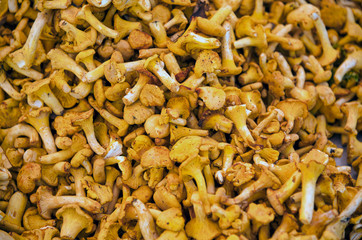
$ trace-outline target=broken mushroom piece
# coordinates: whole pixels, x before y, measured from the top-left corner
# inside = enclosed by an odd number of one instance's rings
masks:
[[[9,236],[0,231],[0,238],[48,240],[72,239],[107,240],[129,239],[224,240],[251,239],[331,239],[358,238],[361,224],[362,146],[358,134],[362,129],[362,85],[360,79],[360,52],[362,12],[357,1],[333,0],[314,1],[226,0],[160,0],[36,0],[3,0],[0,5],[0,188],[0,229],[9,232]],[[342,145],[347,145],[347,162],[358,171],[357,180],[352,179],[351,167],[338,165],[343,151],[329,139],[336,134],[341,135]]]

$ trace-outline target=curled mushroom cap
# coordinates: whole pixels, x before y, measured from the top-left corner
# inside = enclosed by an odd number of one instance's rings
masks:
[[[306,30],[311,30],[314,26],[314,24],[310,16],[313,13],[321,14],[318,8],[310,4],[303,4],[298,8],[290,12],[287,17],[287,22],[296,25],[300,24],[302,28]]]
[[[46,220],[39,215],[36,207],[29,207],[25,212],[23,218],[24,229],[29,230],[37,229],[48,226],[52,226],[54,227],[56,223],[56,220],[52,219],[50,220]]]

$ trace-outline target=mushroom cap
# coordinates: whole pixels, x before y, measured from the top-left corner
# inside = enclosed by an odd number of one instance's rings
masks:
[[[7,103],[6,105],[5,101],[0,104],[0,128],[10,128],[14,126],[18,123],[18,120],[21,116],[21,112],[18,106],[9,106]]]
[[[142,167],[147,168],[161,168],[165,167],[170,170],[173,166],[173,162],[171,160],[169,155],[170,153],[169,149],[163,146],[154,146],[149,149],[145,152],[144,153],[141,158],[141,163]]]
[[[306,118],[308,115],[308,109],[307,104],[301,101],[289,98],[285,100],[278,103],[276,106],[278,109],[282,110],[285,116],[285,119],[290,120],[297,118],[295,117],[299,117]]]
[[[33,83],[28,82],[23,85],[22,91],[29,95],[37,91],[42,87],[49,84],[51,79],[49,78],[44,78],[46,79],[39,80],[32,82]]]
[[[17,176],[17,185],[20,191],[24,193],[29,193],[33,191],[36,185],[35,182],[41,178],[41,165],[37,163],[30,162],[22,166]]]
[[[267,197],[269,202],[278,214],[281,215],[284,213],[285,209],[283,205],[280,201],[277,195],[277,191],[270,188],[268,188],[267,191]]]
[[[76,133],[82,129],[78,126],[74,126],[72,125],[73,119],[76,114],[76,113],[71,112],[67,112],[62,116],[57,116],[54,120],[52,124],[57,133],[58,136],[70,136],[76,134],[78,134]]]
[[[211,110],[217,110],[223,107],[225,103],[226,99],[226,95],[224,91],[221,89],[214,87],[199,87],[201,88],[197,88],[196,91],[201,99],[203,100],[207,108],[209,108]]]
[[[173,207],[168,209],[164,211],[157,217],[156,224],[160,227],[164,229],[173,231],[177,232],[183,230],[185,222],[185,219],[183,218],[181,209]]]
[[[69,173],[71,166],[69,162],[59,162],[59,163],[52,165],[44,165],[42,166],[41,175],[42,180],[47,184],[51,186],[57,186],[58,184],[58,174],[54,169],[55,165],[59,166],[63,169],[60,169],[60,171],[65,173]]]
[[[0,239],[5,240],[13,240],[15,239],[6,232],[2,230],[0,230]]]
[[[268,207],[263,203],[264,204],[259,204],[251,203],[248,208],[247,213],[249,217],[250,218],[264,225],[265,225],[273,221],[275,215],[273,209]]]
[[[73,117],[72,122],[73,123],[77,125],[82,121],[87,119],[93,117],[94,110],[93,108],[89,110],[84,112],[76,113],[72,114]]]
[[[269,171],[267,167],[263,165],[260,166],[260,167],[262,171],[261,175],[258,180],[262,178],[265,178],[267,182],[270,186],[271,188],[276,189],[280,187],[281,186],[281,182],[279,178],[276,175],[270,171]]]
[[[175,118],[181,117],[180,118],[186,119],[189,117],[190,113],[190,106],[189,102],[186,97],[173,97],[172,99],[171,97],[167,103],[166,107],[176,111],[179,116]],[[172,112],[170,112],[171,116],[172,118]]]
[[[245,36],[254,36],[255,34],[255,27],[256,23],[251,16],[247,16],[245,15],[238,19],[235,26],[235,33],[238,38],[241,38]]]
[[[154,110],[151,108],[145,106],[139,101],[136,102],[130,105],[125,106],[124,109],[124,116],[123,114],[124,119],[128,124],[132,125],[137,124],[141,124],[145,122],[150,116],[154,114]]]
[[[81,222],[84,224],[84,228],[86,233],[92,232],[91,231],[93,227],[93,218],[91,217],[81,209],[78,205],[74,204],[68,204],[59,209],[56,213],[56,217],[59,219],[64,218],[62,219],[69,217],[73,219],[72,221],[78,220],[77,221],[78,223]]]
[[[59,236],[59,230],[55,227],[50,226],[46,226],[41,228],[27,231],[24,231],[20,236],[26,239],[34,239],[38,240],[39,239],[43,239],[43,235],[44,237],[44,239],[52,239],[57,236]]]
[[[171,149],[170,153],[170,157],[172,161],[181,162],[185,161],[187,159],[192,156],[199,153],[199,148],[202,142],[202,138],[198,136],[187,136],[182,138],[175,143]]]
[[[33,118],[37,118],[41,116],[44,117],[45,117],[49,116],[52,112],[51,108],[47,107],[43,107],[36,109],[31,108],[28,106],[23,106],[21,109],[21,110],[23,113],[23,115],[19,118],[19,122],[21,122],[26,121],[29,117]]]
[[[302,163],[308,164],[312,161],[314,161],[321,164],[326,165],[329,159],[328,155],[325,153],[321,151],[316,149],[312,149],[311,151],[304,156],[301,160]]]
[[[311,30],[314,26],[313,20],[310,17],[311,14],[316,13],[320,16],[320,12],[319,9],[311,4],[303,4],[298,8],[292,11],[288,14],[286,19],[288,23],[290,23],[296,26],[299,22],[304,30]]]
[[[227,169],[225,176],[228,181],[232,182],[234,186],[240,186],[245,183],[250,181],[254,177],[255,173],[254,167],[249,163],[239,162],[235,162],[231,167]]]
[[[199,120],[198,125],[203,129],[213,129],[216,131],[221,131],[225,133],[230,133],[231,131],[233,126],[233,122],[217,111],[213,111],[207,110],[202,115]]]
[[[195,73],[197,77],[201,77],[204,73],[217,73],[220,69],[222,65],[221,64],[221,60],[219,56],[215,51],[209,50],[203,50],[199,55],[196,61],[194,69]]]
[[[75,60],[77,63],[81,62],[85,59],[94,55],[95,54],[95,50],[93,49],[89,49],[82,51],[78,53],[75,59]]]
[[[53,228],[56,224],[56,220],[46,220],[38,214],[38,211],[36,207],[31,207],[27,209],[26,210],[23,217],[23,224],[25,229],[28,230],[37,229],[42,228],[48,226],[53,226]]]
[[[102,185],[95,182],[93,178],[90,176],[86,176],[81,179],[82,186],[87,190],[87,196],[100,202],[102,205],[111,201],[113,196],[112,191],[110,187],[106,185]],[[107,173],[106,171],[106,175],[111,175],[113,174],[108,171]],[[119,175],[119,173],[117,170],[116,174]]]

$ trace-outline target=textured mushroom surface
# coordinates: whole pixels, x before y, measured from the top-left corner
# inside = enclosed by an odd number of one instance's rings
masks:
[[[318,239],[361,239],[362,227],[362,8],[359,0],[52,0],[0,0],[0,240],[58,240],[62,239],[97,240],[157,240]]]

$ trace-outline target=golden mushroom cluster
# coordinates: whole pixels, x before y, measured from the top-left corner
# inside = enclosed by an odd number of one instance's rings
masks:
[[[68,239],[91,240],[184,240],[188,239],[205,240],[315,240],[362,239],[362,144],[358,135],[362,129],[362,8],[359,0],[79,0],[0,0],[0,240],[53,240]],[[346,148],[348,165],[338,165],[335,159],[341,156]],[[344,148],[329,139],[334,135],[339,138]]]

